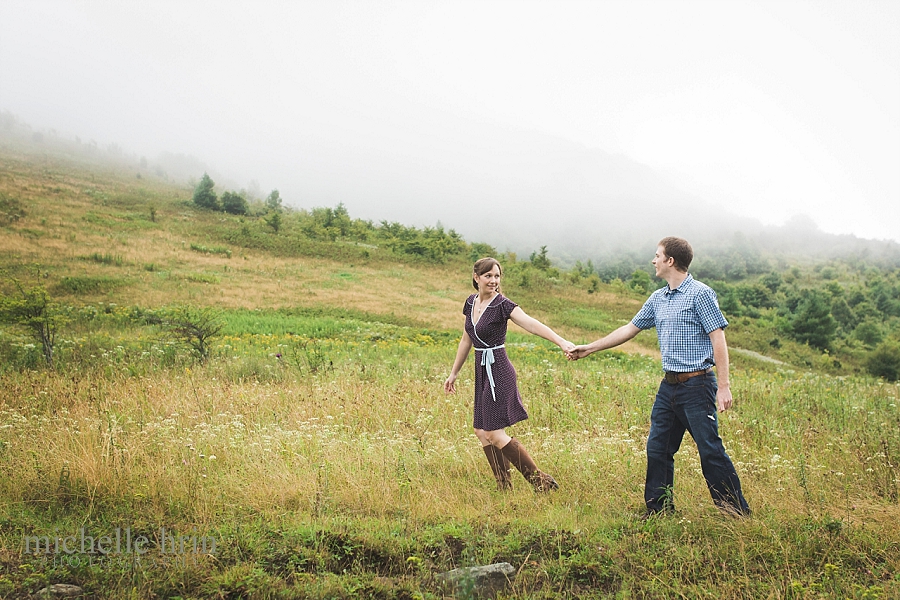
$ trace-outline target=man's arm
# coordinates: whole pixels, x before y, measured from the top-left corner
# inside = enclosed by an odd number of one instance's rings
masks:
[[[719,411],[724,412],[733,406],[733,399],[730,387],[729,358],[724,329],[720,328],[711,332],[709,335],[713,348],[713,357],[716,367],[716,372],[718,385],[717,398],[717,406]]]
[[[571,360],[576,360],[587,356],[597,351],[605,350],[619,345],[635,337],[642,330],[630,322],[615,330],[606,336],[589,344],[577,346],[567,354]]]

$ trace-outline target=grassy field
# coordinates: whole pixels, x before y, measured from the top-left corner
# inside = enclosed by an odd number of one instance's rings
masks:
[[[0,263],[7,275],[45,286],[65,310],[67,322],[57,336],[55,369],[43,367],[40,349],[20,330],[4,326],[0,338],[3,358],[0,415],[0,597],[25,597],[50,583],[77,583],[92,598],[436,598],[448,595],[434,576],[451,568],[507,561],[518,570],[502,598],[900,598],[900,410],[900,387],[864,377],[840,377],[771,362],[747,352],[733,351],[734,410],[721,415],[721,430],[755,515],[740,521],[720,516],[708,497],[693,443],[687,438],[676,462],[676,516],[640,521],[648,416],[661,371],[652,332],[619,351],[568,364],[554,346],[520,331],[511,332],[508,347],[531,418],[509,430],[562,485],[552,494],[536,495],[518,474],[512,492],[498,493],[471,427],[472,362],[463,371],[457,396],[442,391],[460,335],[462,301],[471,290],[467,257],[436,265],[397,257],[383,249],[321,244],[309,255],[228,244],[234,229],[263,227],[255,220],[196,210],[189,202],[191,190],[131,172],[5,149],[0,155],[0,198],[20,203],[26,215],[0,227]],[[619,286],[602,284],[596,292],[560,280],[525,286],[511,274],[504,288],[524,309],[575,341],[588,341],[630,319],[644,298]],[[201,363],[158,325],[161,313],[180,303],[217,308],[224,327]],[[81,551],[82,536],[121,545],[105,555]],[[142,537],[146,555],[122,548]],[[732,342],[750,334],[735,321]],[[35,538],[49,543],[34,552]]]

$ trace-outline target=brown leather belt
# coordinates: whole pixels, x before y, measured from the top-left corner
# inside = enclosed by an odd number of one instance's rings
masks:
[[[664,380],[671,385],[682,383],[693,377],[708,374],[712,369],[705,369],[696,371],[679,373],[675,372],[665,372]]]

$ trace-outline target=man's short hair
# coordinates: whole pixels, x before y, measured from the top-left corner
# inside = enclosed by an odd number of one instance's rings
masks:
[[[683,272],[687,271],[693,258],[693,251],[691,246],[687,240],[677,237],[666,237],[659,241],[658,245],[663,247],[666,256],[674,259],[674,265],[677,270]]]

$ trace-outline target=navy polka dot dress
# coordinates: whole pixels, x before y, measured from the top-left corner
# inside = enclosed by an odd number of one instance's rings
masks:
[[[518,389],[516,372],[507,355],[505,348],[496,348],[505,344],[508,318],[517,304],[500,294],[495,297],[484,311],[477,324],[473,324],[473,307],[477,294],[472,294],[465,302],[463,313],[466,317],[465,330],[472,341],[475,349],[475,379],[474,428],[491,431],[505,428],[528,418]],[[482,356],[486,348],[493,348],[494,363],[490,366],[494,384],[492,391],[486,367],[482,365]]]

